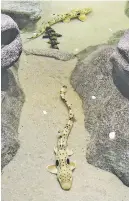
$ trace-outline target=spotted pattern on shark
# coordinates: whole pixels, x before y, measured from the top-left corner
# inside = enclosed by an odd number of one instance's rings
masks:
[[[57,145],[54,149],[55,155],[56,160],[55,165],[51,165],[47,166],[47,170],[52,173],[57,175],[57,178],[63,190],[70,190],[72,186],[73,176],[73,171],[76,167],[76,166],[75,162],[71,162],[69,158],[73,153],[73,151],[68,149],[68,138],[70,133],[73,126],[74,120],[75,120],[73,112],[71,106],[65,96],[67,88],[66,86],[61,87],[60,96],[63,102],[64,102],[68,109],[69,114],[69,118],[68,122],[65,126],[63,130],[64,131],[60,131],[57,140]]]
[[[46,29],[47,28],[59,22],[63,22],[67,23],[71,21],[69,20],[76,18],[83,22],[87,19],[86,15],[92,12],[92,9],[90,8],[85,8],[83,9],[74,9],[69,12],[64,14],[60,14],[56,16],[51,20],[44,24],[43,27],[40,28],[38,32],[33,35],[29,38],[27,39],[34,39],[40,36],[45,33]]]

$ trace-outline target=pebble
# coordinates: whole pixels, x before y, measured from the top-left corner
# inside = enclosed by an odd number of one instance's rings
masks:
[[[44,109],[43,114],[45,114],[46,116],[47,113]]]
[[[90,97],[94,100],[97,98],[94,96]]]
[[[110,132],[109,134],[109,138],[112,139],[116,138],[115,137],[115,132]]]

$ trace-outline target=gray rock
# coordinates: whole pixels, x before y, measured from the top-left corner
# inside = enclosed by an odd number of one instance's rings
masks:
[[[1,17],[1,45],[2,49],[1,50],[1,68],[7,68],[13,65],[19,58],[21,54],[22,50],[22,44],[18,27],[16,23],[14,22],[12,18],[6,15],[2,14]]]
[[[1,133],[1,163],[2,169],[12,160],[16,153],[20,145],[18,139],[18,130],[20,115],[21,111],[24,101],[24,95],[22,91],[16,82],[16,81],[13,74],[9,69],[7,70],[3,69],[1,73],[1,90],[2,88],[1,97],[1,126],[2,124]]]
[[[94,46],[90,46],[76,54],[76,58],[77,57],[79,61],[81,61],[86,57],[92,52],[98,48],[100,46],[98,45]],[[104,45],[104,44],[103,43],[103,45]]]
[[[18,79],[17,74],[13,75],[12,71],[8,68],[15,64],[18,60],[21,54],[22,50],[22,44],[20,36],[20,33],[17,25],[12,18],[6,15],[2,14],[1,17],[1,22],[2,20],[1,27],[1,60],[1,113],[1,126],[2,124],[1,131],[1,163],[2,169],[12,160],[16,153],[20,145],[18,139],[18,130],[20,115],[23,103],[24,103],[24,95],[22,91],[18,82],[17,83]]]
[[[112,76],[112,67],[113,65],[110,60],[111,55],[116,51],[116,46],[106,45],[100,45],[91,50],[88,55],[88,50],[86,55],[82,60],[78,62],[71,76],[71,83],[74,88],[82,99],[85,118],[85,126],[88,131],[90,136],[90,140],[88,144],[87,152],[86,156],[88,163],[100,168],[111,172],[117,176],[125,185],[129,186],[129,102],[120,92],[114,84]],[[112,132],[115,132],[115,138],[111,139],[108,135]]]
[[[127,1],[126,4],[125,9],[125,13],[128,18],[129,16],[129,1]]]
[[[112,63],[113,73],[113,77],[114,83],[116,86],[120,91],[123,95],[124,96],[129,99],[129,30],[127,30],[122,37],[119,42],[116,49],[112,55],[110,59],[111,63]]]
[[[109,39],[107,43],[110,45],[117,45],[120,39],[123,35],[126,30],[120,30],[116,32],[109,38]]]
[[[126,30],[120,30],[114,33],[113,34],[108,40],[107,43],[101,45],[108,45],[106,44],[111,45],[116,45],[116,47],[120,39],[124,34]],[[86,57],[92,52],[98,48],[100,46],[98,45],[94,46],[90,46],[76,54],[76,57],[79,58],[77,59],[81,61],[82,60]]]
[[[24,51],[26,55],[30,55],[43,56],[57,59],[58,60],[67,61],[74,58],[75,56],[74,54],[70,53],[55,49],[33,49],[27,48],[25,49],[24,50]]]
[[[35,23],[39,18],[40,20],[41,15],[40,2],[28,1],[2,1],[1,8],[1,12],[8,15],[14,19],[18,25],[20,29],[27,27],[25,26],[30,26],[34,25],[34,21]]]
[[[127,66],[127,62],[129,62],[129,29],[126,31],[125,31],[124,35],[123,35],[118,44],[118,50],[124,58],[126,63],[126,65],[122,67],[125,69],[123,70],[125,70],[129,71],[129,65]]]

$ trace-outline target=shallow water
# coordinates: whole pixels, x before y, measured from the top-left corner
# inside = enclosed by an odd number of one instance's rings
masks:
[[[113,2],[91,1],[81,2],[77,1],[73,2],[73,1],[69,2],[61,1],[62,2],[56,1],[52,1],[50,7],[48,3],[42,5],[43,10],[45,6],[46,12],[44,11],[43,17],[45,21],[50,20],[53,15],[51,14],[63,13],[67,12],[72,9],[74,8],[78,8],[91,7],[94,11],[87,16],[87,20],[84,22],[80,22],[80,21],[76,19],[72,20],[72,22],[68,23],[58,23],[53,26],[53,27],[57,32],[58,33],[62,34],[63,37],[62,37],[58,39],[60,43],[59,45],[59,49],[67,51],[76,53],[86,48],[87,46],[94,45],[107,42],[107,41],[112,34],[119,30],[127,29],[128,27],[128,23],[129,21],[127,17],[124,13],[125,2],[117,1],[119,2]],[[38,38],[32,42],[27,43],[27,46],[32,47],[37,47],[48,48],[49,46],[46,42],[46,40],[41,40],[42,36]],[[32,35],[30,32],[28,35]],[[39,22],[39,27],[41,23]]]
[[[19,137],[21,144],[21,146],[15,158],[5,168],[2,177],[2,200],[20,201],[30,201],[58,201],[62,200],[93,201],[128,201],[129,193],[129,189],[114,175],[108,172],[101,170],[90,165],[86,161],[85,155],[86,149],[86,144],[88,140],[88,134],[84,127],[84,117],[80,98],[78,96],[73,90],[69,81],[70,75],[76,64],[76,59],[66,62],[57,60],[50,58],[31,56],[33,55],[27,56],[23,53],[20,60],[19,76],[21,84],[26,96],[26,101],[23,108],[21,118],[19,129]],[[87,16],[87,21],[82,23],[76,19],[69,23],[68,24],[60,23],[53,26],[57,32],[62,34],[63,36],[60,40],[59,49],[76,53],[84,49],[88,46],[106,42],[113,33],[119,30],[128,29],[128,19],[124,14],[124,10],[125,2],[56,2],[52,1],[50,8],[48,3],[42,5],[42,8],[47,10],[45,20],[49,19],[52,13],[58,13],[67,12],[69,9],[79,7],[91,7],[94,12]],[[68,113],[65,107],[60,100],[59,95],[60,87],[65,84],[68,86],[68,91],[67,96],[70,102],[73,106],[73,110],[77,121],[75,123],[69,138],[69,145],[74,151],[74,155],[70,158],[77,161],[77,168],[74,173],[73,188],[68,192],[62,191],[54,175],[52,175],[46,171],[46,166],[50,164],[54,163],[54,159],[53,148],[56,142],[57,132],[65,125]],[[50,47],[41,37],[23,45],[26,47],[36,48],[36,47],[44,49]],[[26,33],[22,35],[23,41],[25,41],[27,36],[33,33]],[[43,111],[47,112],[45,115]]]

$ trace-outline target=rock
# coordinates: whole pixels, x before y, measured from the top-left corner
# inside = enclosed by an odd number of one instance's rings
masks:
[[[18,129],[21,110],[24,102],[24,95],[17,81],[18,80],[17,75],[17,73],[15,78],[12,72],[12,71],[8,68],[15,64],[18,60],[21,54],[22,50],[22,44],[18,27],[17,25],[12,18],[6,15],[2,14],[1,17],[2,22],[1,25],[1,32],[2,30],[1,37],[1,49],[1,83],[1,126],[2,124],[1,131],[1,163],[2,169],[12,160],[16,153],[20,145],[18,139]]]
[[[101,45],[108,45],[106,44],[111,45],[117,45],[120,39],[126,30],[122,30],[118,31],[114,33],[113,34],[108,40],[107,43]],[[87,56],[89,55],[87,54],[89,54],[95,50],[100,46],[98,45],[94,46],[90,46],[76,54],[76,57],[79,58],[77,59],[81,61],[82,60]]]
[[[118,89],[114,84],[112,74],[113,64],[110,58],[116,50],[116,45],[98,45],[100,46],[95,46],[94,50],[90,48],[90,53],[88,53],[88,47],[87,49],[85,58],[84,57],[77,64],[71,76],[71,83],[74,88],[82,99],[85,118],[85,126],[88,131],[90,136],[90,140],[88,143],[86,156],[88,163],[100,168],[111,172],[117,176],[126,186],[129,186],[129,101],[122,95]]]
[[[126,31],[125,31],[124,35],[123,35],[118,44],[118,50],[124,58],[125,60],[125,62],[129,62],[129,29]],[[124,70],[125,70],[129,71],[129,65],[126,64],[126,68],[125,66],[123,66]]]
[[[1,73],[1,90],[2,88],[1,97],[1,126],[2,124],[1,133],[1,163],[2,169],[12,160],[16,153],[20,145],[18,139],[18,130],[20,115],[21,111],[24,101],[24,95],[22,91],[16,82],[13,74],[10,69],[7,70],[3,69]]]
[[[13,65],[19,58],[21,54],[22,50],[22,44],[18,27],[16,23],[14,22],[12,18],[6,15],[2,14],[1,17],[1,42],[2,46],[1,53],[1,67],[3,68],[7,68]]]
[[[76,56],[80,62],[82,60],[87,56],[94,50],[95,50],[100,46],[98,45],[94,46],[90,46],[76,54]],[[104,44],[103,43],[103,45],[104,45]]]
[[[117,45],[120,39],[126,30],[122,30],[115,32],[109,39],[107,43],[110,45],[115,45],[116,44]]]
[[[28,26],[33,26],[34,24],[35,21],[36,23],[39,18],[40,20],[41,14],[40,4],[39,2],[29,1],[2,1],[1,8],[1,12],[10,16],[18,25],[20,29],[24,28]]]
[[[123,95],[124,96],[129,99],[129,30],[127,30],[122,37],[119,42],[117,46],[116,50],[112,55],[110,59],[111,63],[112,63],[113,71],[113,79],[114,83],[116,86],[120,91]]]
[[[127,1],[126,4],[125,9],[125,13],[127,16],[128,18],[129,16],[129,1]]]
[[[64,61],[67,61],[74,58],[75,56],[74,54],[70,53],[55,49],[31,49],[27,48],[25,49],[24,50],[25,54],[27,55],[31,55],[42,56],[49,57]]]

